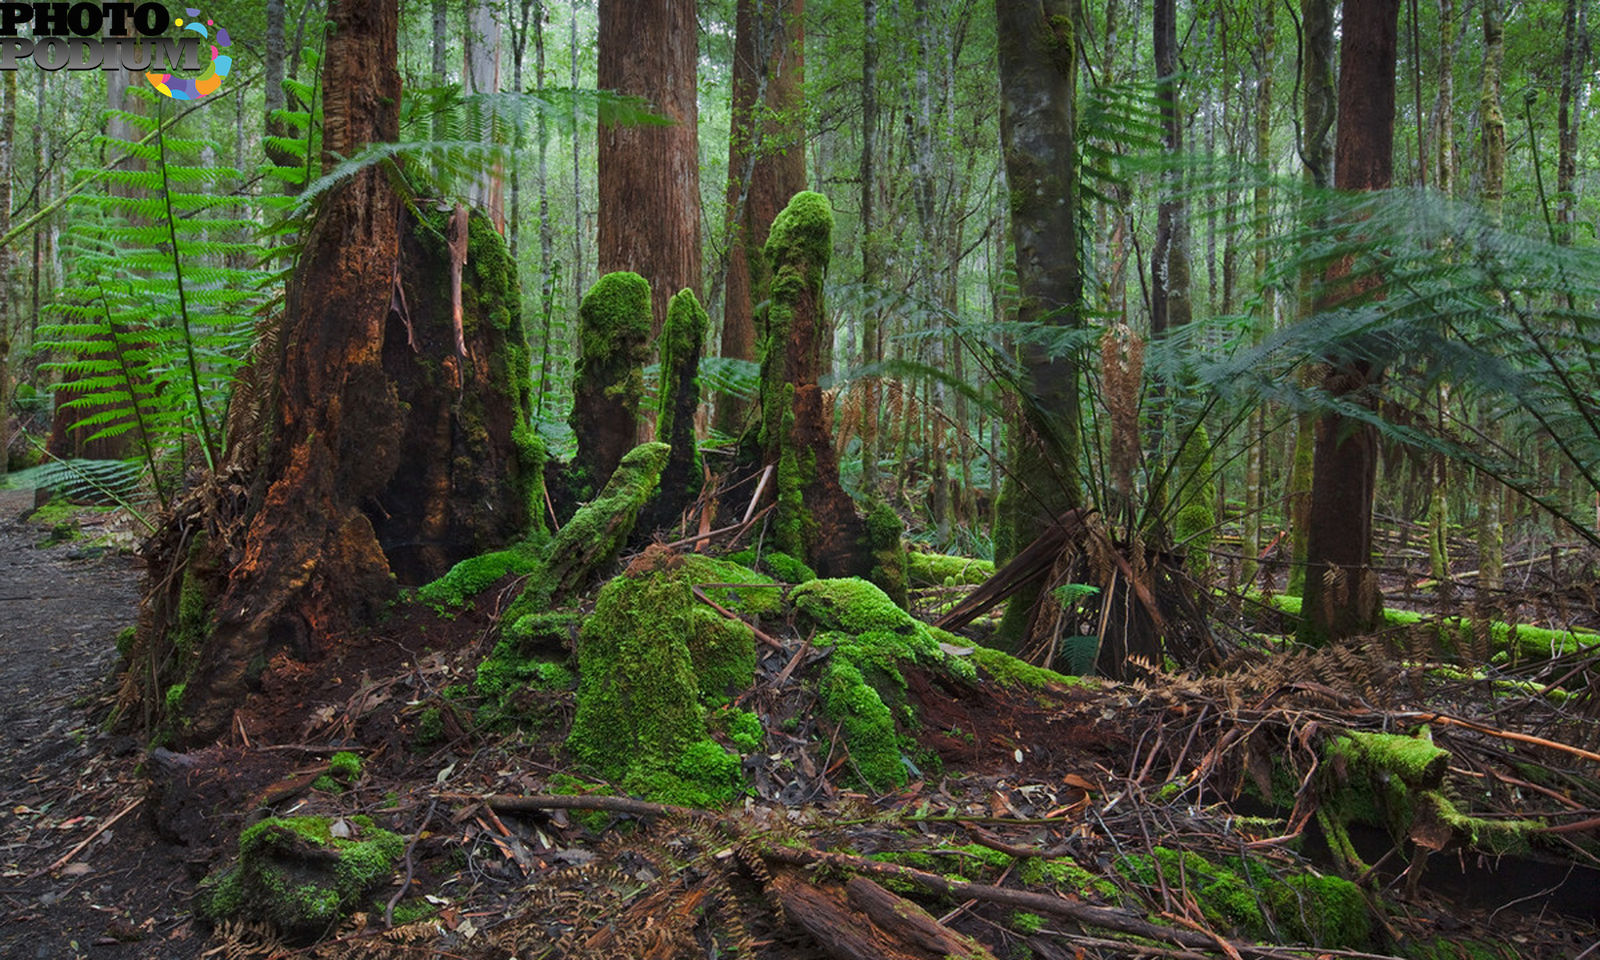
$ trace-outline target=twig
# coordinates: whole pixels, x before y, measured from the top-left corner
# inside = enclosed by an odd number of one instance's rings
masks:
[[[1410,712],[1391,715],[1397,719],[1415,719],[1447,726],[1455,726],[1496,737],[1551,749],[1594,762],[1600,763],[1600,754],[1571,745],[1534,736],[1500,729],[1440,713]]]
[[[413,854],[415,846],[427,828],[437,806],[438,799],[436,796],[430,803],[428,810],[420,826],[408,844],[405,853],[405,863],[406,869],[404,881],[387,902],[384,917],[386,928],[393,928],[392,914],[396,905],[410,887],[414,873],[414,865]]]
[[[140,804],[145,799],[141,796],[130,802],[110,818],[98,826],[89,836],[51,864],[29,876],[29,880],[33,879],[61,868],[102,834]]]
[[[780,651],[787,652],[787,647],[781,642],[748,623],[731,611],[712,600],[699,586],[692,586],[692,590],[695,596],[727,619],[744,624],[750,628],[757,639]]]

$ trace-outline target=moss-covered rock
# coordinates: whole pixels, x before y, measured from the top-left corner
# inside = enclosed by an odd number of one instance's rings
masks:
[[[714,626],[700,615],[687,578],[680,570],[663,569],[615,579],[604,587],[580,635],[578,701],[568,747],[586,768],[652,800],[698,806],[718,805],[732,799],[741,785],[739,760],[710,738],[702,706],[701,669],[709,669],[711,683],[733,683],[733,675],[754,663],[753,638],[735,638],[737,627]],[[742,641],[752,645],[747,659],[733,648]],[[702,658],[700,670],[696,666],[696,648]]]
[[[240,837],[238,863],[204,882],[197,897],[197,914],[212,922],[225,920],[269,923],[293,939],[309,940],[326,934],[372,890],[387,879],[406,844],[400,835],[374,827],[368,818],[358,817],[335,821],[325,817],[268,818],[245,830]]]

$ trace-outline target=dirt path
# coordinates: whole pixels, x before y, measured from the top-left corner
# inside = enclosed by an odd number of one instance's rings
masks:
[[[168,932],[175,913],[163,905],[183,879],[182,866],[171,861],[136,810],[105,831],[54,876],[44,871],[143,792],[134,771],[139,752],[133,738],[108,736],[94,728],[87,708],[107,692],[106,679],[116,664],[116,633],[134,622],[138,575],[130,556],[80,539],[51,545],[48,528],[18,519],[32,503],[32,492],[0,491],[0,957],[20,959],[174,956],[174,944],[153,942]],[[156,877],[166,889],[151,890],[147,883]]]

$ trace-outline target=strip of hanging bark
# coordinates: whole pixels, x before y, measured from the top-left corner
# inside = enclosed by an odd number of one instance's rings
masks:
[[[464,337],[464,325],[462,291],[463,275],[468,253],[469,211],[465,204],[457,203],[454,209],[449,228],[448,244],[451,260],[450,268],[452,316],[457,357],[465,359],[467,352]]]
[[[1084,529],[1084,522],[1089,512],[1082,508],[1074,508],[1062,514],[1056,522],[954,608],[933,625],[952,630],[968,624],[1004,601],[1033,581],[1047,574],[1067,543]]]

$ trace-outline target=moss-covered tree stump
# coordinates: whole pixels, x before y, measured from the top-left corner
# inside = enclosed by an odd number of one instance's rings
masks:
[[[642,369],[648,358],[652,318],[649,283],[636,273],[621,271],[602,276],[583,298],[579,311],[580,356],[577,362],[573,409],[568,421],[578,440],[578,449],[572,465],[571,490],[576,500],[585,501],[602,488],[622,458],[635,445],[639,407],[644,390]]]
[[[751,685],[755,661],[754,639],[749,627],[729,621],[697,602],[681,559],[667,554],[659,567],[618,577],[604,587],[579,637],[578,654],[580,677],[574,722],[567,743],[575,757],[588,769],[647,799],[690,806],[715,806],[731,800],[741,784],[740,760],[710,737],[703,705]]]

